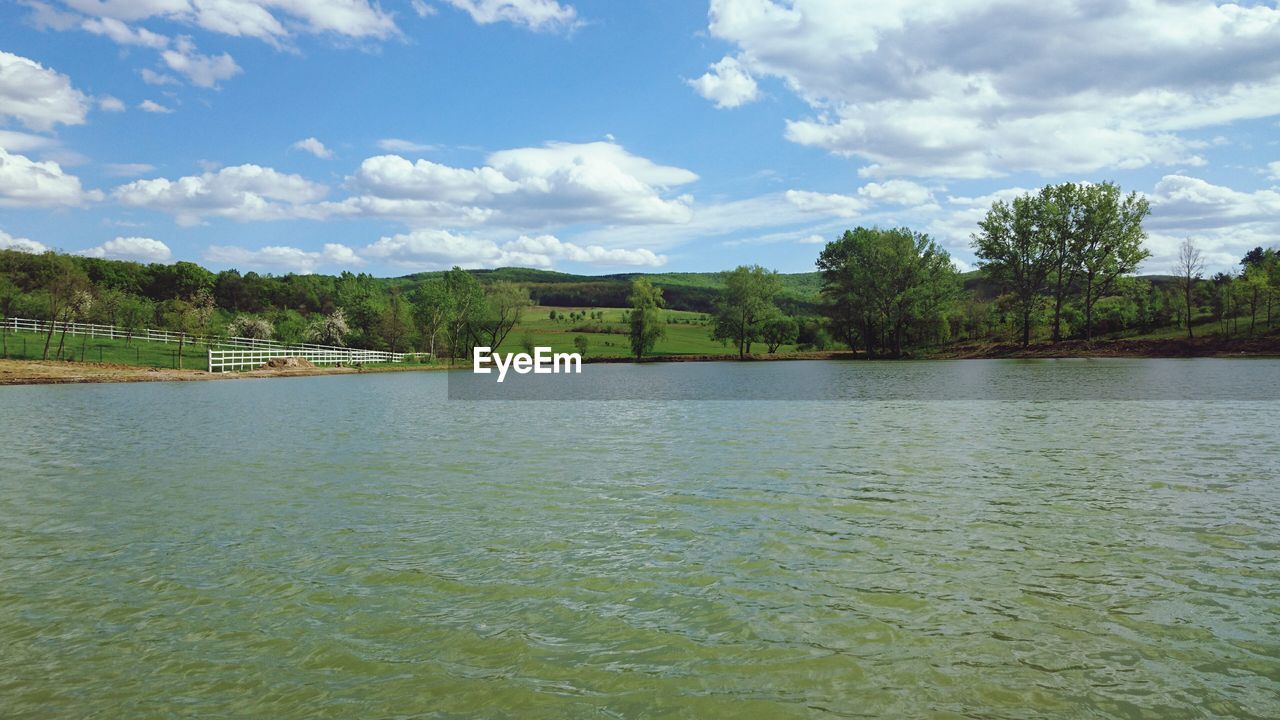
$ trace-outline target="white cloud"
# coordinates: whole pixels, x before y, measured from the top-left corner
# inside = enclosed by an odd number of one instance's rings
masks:
[[[64,4],[103,23],[113,20],[121,24],[156,19],[193,25],[212,32],[239,37],[251,37],[274,43],[297,32],[337,35],[354,38],[387,38],[397,33],[392,15],[365,0],[65,0]],[[123,43],[133,39],[138,44],[133,30],[127,32],[117,27],[111,30],[102,25],[97,29]]]
[[[663,197],[666,190],[695,181],[698,175],[684,169],[661,165],[632,154],[611,141],[580,144],[550,143],[542,147],[507,150],[491,154],[483,168],[456,168],[424,160],[410,161],[394,154],[367,158],[348,182],[357,195],[344,203],[347,211],[417,217],[456,225],[460,220],[531,229],[582,222],[633,223],[682,223],[690,219],[689,197]]]
[[[423,0],[411,0],[411,6],[418,16],[423,18],[436,15],[438,11],[434,6],[429,5]]]
[[[396,153],[411,153],[424,152],[436,149],[436,146],[395,138],[386,138],[378,141],[377,146],[384,151]]]
[[[777,77],[813,109],[813,116],[788,121],[786,138],[868,162],[864,176],[991,177],[1021,171],[1055,174],[1204,162],[1197,154],[1204,144],[1185,135],[1186,131],[1277,114],[1280,99],[1280,8],[1259,4],[1221,4],[1209,0],[1051,3],[1012,3],[1005,0],[922,0],[918,2],[847,3],[836,0],[711,0],[710,34],[735,46],[735,57],[753,77]]]
[[[856,216],[869,205],[860,198],[838,194],[827,194],[809,191],[788,190],[784,195],[787,201],[803,212],[850,218]]]
[[[658,267],[666,264],[668,258],[664,255],[658,255],[647,249],[604,248],[598,245],[581,246],[570,242],[562,241],[551,235],[541,235],[536,237],[522,236],[503,245],[502,250],[507,253],[522,253],[546,258],[549,266],[554,259],[563,259],[573,262],[604,266],[639,266]]]
[[[349,246],[327,242],[319,253],[288,246],[268,246],[254,250],[231,246],[210,246],[204,255],[204,260],[220,264],[244,267],[259,267],[277,269],[306,274],[313,273],[323,267],[347,268],[364,263]]]
[[[184,76],[193,84],[202,87],[216,87],[219,82],[229,79],[243,71],[229,54],[225,53],[216,56],[199,54],[190,38],[184,36],[177,38],[172,49],[164,50],[161,54],[161,58],[170,69]]]
[[[784,195],[787,201],[804,212],[847,218],[853,218],[878,205],[894,205],[917,206],[933,203],[933,196],[929,189],[913,182],[901,180],[892,180],[882,183],[869,183],[859,188],[856,196],[820,193],[811,191],[789,190]]]
[[[923,205],[933,202],[933,197],[931,192],[928,188],[913,182],[902,180],[890,180],[882,183],[869,183],[858,189],[858,195],[873,202],[911,206]]]
[[[759,89],[756,81],[737,59],[727,56],[711,66],[709,71],[700,77],[688,82],[701,96],[714,102],[718,108],[734,108],[758,99]]]
[[[137,107],[142,110],[149,113],[164,114],[168,114],[174,112],[174,110],[149,99],[146,99],[139,103]]]
[[[34,161],[23,155],[10,153],[0,147],[0,207],[27,207],[68,205],[75,206],[102,199],[101,191],[83,191],[79,177],[65,173],[56,161]]]
[[[1206,263],[1211,271],[1227,270],[1236,265],[1247,251],[1257,246],[1274,247],[1280,235],[1280,189],[1265,189],[1248,192],[1213,184],[1201,179],[1182,175],[1165,175],[1148,196],[1152,209],[1151,215],[1145,225],[1149,233],[1147,244],[1154,257],[1144,265],[1152,272],[1169,272],[1173,266],[1179,243],[1186,238],[1191,237],[1204,252]]]
[[[576,28],[579,22],[575,8],[570,5],[562,5],[554,0],[442,0],[449,4],[468,13],[477,24],[485,24],[507,22],[525,26],[534,30],[555,30]]]
[[[1269,162],[1266,167],[1267,177],[1272,180],[1280,180],[1280,161]]]
[[[154,165],[143,163],[108,163],[103,166],[105,173],[113,177],[134,177],[154,171],[156,169]]]
[[[382,238],[365,248],[362,253],[365,257],[378,259],[398,267],[420,270],[446,268],[455,265],[468,268],[492,267],[515,264],[531,264],[514,262],[491,240],[439,230],[428,230],[424,229]]]
[[[141,78],[146,84],[160,86],[181,84],[178,80],[172,76],[144,68],[140,72]]]
[[[0,229],[0,250],[13,250],[35,254],[42,253],[50,250],[50,248],[40,243],[27,238],[15,237]]]
[[[645,249],[604,248],[597,245],[584,246],[561,240],[549,234],[532,237],[526,235],[501,243],[489,239],[434,229],[421,229],[380,239],[362,250],[365,257],[378,259],[398,267],[417,270],[437,269],[458,266],[470,268],[512,266],[551,268],[560,260],[603,266],[630,266],[657,267],[666,263],[667,258]]]
[[[91,100],[83,93],[73,87],[68,77],[27,58],[0,50],[0,117],[11,117],[32,130],[49,131],[57,124],[74,125],[84,124]]]
[[[169,38],[152,32],[144,28],[133,28],[118,19],[110,17],[85,19],[81,24],[82,29],[93,34],[106,36],[118,44],[123,45],[140,46],[155,49],[162,49],[168,46]]]
[[[98,108],[105,112],[123,112],[126,108],[125,104],[120,99],[109,95],[97,97]]]
[[[80,252],[79,254],[91,257],[133,261],[149,263],[167,263],[171,258],[172,254],[170,249],[165,243],[151,238],[141,237],[117,237],[98,246]]]
[[[6,149],[10,151],[19,152],[35,150],[42,150],[55,147],[59,144],[54,138],[15,131],[0,130],[0,148]]]
[[[292,149],[302,150],[311,154],[318,158],[326,159],[332,158],[333,152],[324,145],[321,141],[314,137],[309,137],[291,144]]]
[[[135,181],[114,189],[113,196],[124,205],[152,209],[174,214],[179,224],[188,225],[197,224],[205,217],[222,217],[240,221],[281,219],[305,216],[308,204],[318,202],[329,190],[323,185],[309,181],[298,175],[281,173],[269,168],[247,164],[172,180],[163,178]]]

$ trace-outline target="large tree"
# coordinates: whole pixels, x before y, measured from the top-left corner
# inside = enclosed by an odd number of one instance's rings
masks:
[[[1093,309],[1098,299],[1110,292],[1117,278],[1135,272],[1141,262],[1151,255],[1143,246],[1146,235],[1141,224],[1150,211],[1148,201],[1134,193],[1122,197],[1120,188],[1116,184],[1108,182],[1084,186],[1082,194],[1083,210],[1082,232],[1077,248],[1080,271],[1079,278],[1081,298],[1084,304],[1086,340],[1092,341],[1093,329]]]
[[[1084,186],[1070,183],[1043,187],[1036,198],[1041,215],[1041,229],[1051,250],[1049,282],[1053,303],[1052,340],[1057,343],[1062,337],[1062,317],[1065,304],[1073,291],[1080,271],[1079,250],[1082,235],[1083,209],[1081,198]]]
[[[1045,231],[1047,213],[1041,196],[1016,197],[1011,204],[1002,200],[995,202],[979,225],[980,232],[973,235],[973,246],[987,277],[1012,298],[1017,309],[1023,347],[1029,346],[1033,315],[1049,276],[1056,268],[1056,249],[1049,232]]]
[[[750,352],[751,343],[761,340],[765,321],[778,313],[774,300],[781,288],[778,274],[758,265],[740,266],[724,275],[725,286],[716,302],[717,311],[712,334],[713,339],[734,341],[740,358]]]
[[[446,337],[451,361],[455,357],[470,355],[471,346],[472,328],[481,311],[485,300],[483,290],[473,275],[456,266],[443,276],[443,301],[446,307],[445,320]]]
[[[658,340],[666,334],[661,321],[660,310],[664,305],[661,288],[655,287],[645,277],[638,277],[633,281],[629,301],[631,308],[629,319],[630,323],[630,344],[633,355],[639,360],[646,354],[652,352]]]
[[[476,344],[483,344],[495,349],[499,347],[513,328],[520,322],[524,309],[532,304],[528,290],[511,282],[501,281],[484,288],[483,299],[472,325]]]
[[[834,331],[849,341],[852,349],[859,340],[871,358],[882,352],[899,357],[906,348],[935,337],[946,324],[945,320],[958,291],[958,276],[948,254],[927,235],[904,228],[884,229],[859,227],[827,245],[816,262],[823,279],[822,297]]]

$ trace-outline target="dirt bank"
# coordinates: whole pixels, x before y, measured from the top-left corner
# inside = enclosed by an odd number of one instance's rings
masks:
[[[1017,344],[985,344],[957,345],[931,353],[927,357],[939,359],[1014,358],[1171,358],[1256,356],[1261,357],[1280,357],[1280,337],[1273,336],[1224,340],[1218,338],[1172,339],[1097,340],[1091,343],[1081,340],[1064,341],[1057,343],[1040,343],[1024,348]]]
[[[177,381],[201,381],[230,379],[286,377],[358,373],[360,368],[285,367],[224,374],[189,369],[179,370],[101,363],[25,360],[0,360],[0,385]]]

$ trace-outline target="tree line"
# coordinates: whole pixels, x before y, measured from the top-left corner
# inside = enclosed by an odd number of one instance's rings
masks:
[[[1231,338],[1270,330],[1280,296],[1280,257],[1274,249],[1255,248],[1241,260],[1241,271],[1204,278],[1204,257],[1193,240],[1184,241],[1171,277],[1137,278],[1132,275],[1149,256],[1143,223],[1151,211],[1146,200],[1111,183],[1063,183],[992,204],[971,238],[980,271],[961,275],[946,250],[927,234],[904,228],[854,227],[825,245],[816,261],[816,298],[796,300],[796,282],[808,276],[784,276],[758,265],[744,265],[719,275],[613,276],[583,285],[578,276],[564,275],[571,292],[615,294],[625,286],[623,325],[606,324],[602,311],[551,310],[548,317],[582,332],[623,332],[635,357],[652,354],[666,331],[663,313],[669,308],[704,311],[710,337],[744,358],[759,346],[771,354],[784,347],[822,350],[840,345],[872,357],[898,357],[951,341],[1015,339],[1025,346],[1043,336],[1052,341],[1178,326],[1193,338],[1197,327]],[[214,273],[193,263],[144,264],[51,253],[35,254],[0,249],[0,315],[109,324],[134,332],[147,326],[214,338],[223,335],[429,353],[442,357],[466,357],[476,345],[500,346],[559,274],[514,269],[479,271],[453,270],[384,280],[365,274],[271,276],[227,270]],[[66,338],[47,333],[43,355],[61,357]],[[679,284],[661,288],[654,278]],[[697,309],[685,302],[696,295]]]

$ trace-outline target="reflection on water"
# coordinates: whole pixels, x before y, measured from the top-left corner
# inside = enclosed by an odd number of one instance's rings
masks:
[[[449,401],[444,375],[427,373],[211,383],[0,389],[0,714],[9,717],[901,717],[1274,717],[1280,714],[1280,404],[1273,402],[1143,401],[957,401],[501,403]],[[1206,383],[1280,378],[1280,361],[1193,362]],[[1039,382],[1088,382],[1075,365],[1042,363]],[[645,367],[649,383],[687,383],[691,365]],[[736,366],[775,383],[799,363]],[[903,383],[928,382],[931,363],[899,364]],[[593,367],[595,381],[620,383],[629,366]]]

